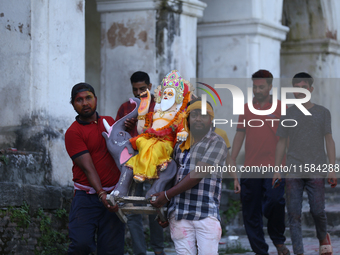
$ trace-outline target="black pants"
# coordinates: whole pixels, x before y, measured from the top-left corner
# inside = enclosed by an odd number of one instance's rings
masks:
[[[285,199],[283,199],[285,182],[282,180],[279,187],[272,189],[272,179],[242,178],[241,181],[241,196],[243,219],[247,235],[253,252],[263,255],[268,255],[268,245],[265,241],[263,229],[263,214],[268,220],[267,228],[269,236],[275,245],[285,243],[285,238],[284,234],[285,228]]]
[[[71,210],[69,216],[69,235],[71,243],[68,250],[68,254],[74,254],[81,255],[89,254],[97,250],[97,254],[104,255],[112,254],[113,255],[124,255],[124,246],[125,226],[113,212],[109,212],[99,200],[97,194],[89,195],[85,191],[77,190],[72,202]],[[96,229],[97,231],[97,244],[95,240]]]

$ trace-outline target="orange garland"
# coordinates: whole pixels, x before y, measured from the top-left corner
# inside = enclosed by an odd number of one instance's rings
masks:
[[[146,114],[145,120],[144,129],[147,129],[149,127],[150,123],[150,118],[152,118],[153,113],[152,112],[148,112],[150,113]]]

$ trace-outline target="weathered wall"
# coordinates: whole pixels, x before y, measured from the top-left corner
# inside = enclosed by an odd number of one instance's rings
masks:
[[[102,26],[106,26],[101,31],[106,33],[102,35],[101,64],[102,68],[101,79],[101,89],[99,105],[101,113],[115,117],[119,106],[130,97],[133,96],[131,92],[130,76],[136,71],[144,71],[148,73],[153,84],[157,84],[155,65],[155,59],[156,51],[154,43],[155,39],[155,24],[153,19],[149,17],[154,15],[153,11],[146,11],[142,12],[136,12],[135,19],[130,19],[126,13],[115,13],[114,15],[102,14]]]
[[[337,34],[340,28],[339,17],[337,13],[340,7],[339,1],[327,0],[315,0],[306,2],[302,2],[297,0],[285,0],[283,7],[283,24],[291,28],[287,36],[287,40],[282,43],[281,58],[281,73],[282,77],[291,79],[297,72],[308,72],[315,78],[314,89],[312,96],[312,102],[323,105],[331,111],[333,137],[337,145],[340,141],[340,132],[337,128],[340,124],[340,119],[338,116],[339,103],[337,97],[340,93],[339,81],[340,75],[339,71],[340,67],[340,42]],[[340,159],[340,151],[337,149],[337,154],[338,162]]]
[[[197,17],[201,16],[205,5],[198,0],[182,1],[155,1],[151,0],[141,1],[109,1],[97,0],[98,10],[101,14],[102,43],[101,54],[101,99],[99,103],[101,113],[108,115],[115,116],[119,106],[131,96],[130,76],[136,71],[146,71],[149,75],[154,89],[158,86],[165,75],[173,69],[178,69],[184,78],[189,79],[196,76],[196,35]]]
[[[199,20],[198,29],[198,77],[207,78],[248,78],[256,71],[261,68],[270,70],[276,78],[280,76],[280,44],[285,38],[288,28],[281,25],[282,7],[282,0],[267,1],[253,0],[233,0],[229,1],[217,0],[205,0],[207,7],[204,13],[203,18]]]
[[[20,189],[11,193],[20,195],[21,185],[32,185],[33,189],[39,190],[41,186],[48,185],[59,187],[72,185],[71,161],[66,152],[64,144],[64,134],[66,130],[73,121],[76,114],[69,102],[71,89],[74,84],[84,80],[85,55],[84,4],[84,0],[58,1],[20,0],[10,1],[0,0],[0,19],[0,76],[2,80],[0,86],[0,101],[2,105],[0,129],[0,148],[14,147],[23,152],[25,156],[19,154],[10,161],[8,166],[1,166],[1,175],[9,177],[0,180]],[[11,177],[4,172],[10,173],[19,175]],[[43,193],[36,192],[40,197]],[[36,156],[40,159],[33,160]]]
[[[93,86],[96,92],[99,102],[100,100],[100,82],[101,62],[100,58],[101,40],[101,32],[100,15],[97,10],[96,0],[85,0],[85,62],[85,81]]]
[[[245,102],[247,102],[247,87],[251,87],[251,75],[259,69],[266,69],[272,72],[275,78],[280,78],[280,54],[281,42],[284,40],[289,29],[281,24],[282,8],[282,4],[283,0],[263,1],[257,0],[232,0],[228,1],[220,0],[205,0],[207,7],[204,13],[203,18],[199,20],[198,27],[198,60],[197,67],[198,78],[228,78],[228,84],[234,84],[238,86],[242,90],[245,97]],[[225,90],[217,89],[223,102],[223,106],[216,105],[216,116],[229,121],[232,119],[234,123],[238,121],[238,116],[233,115],[233,104],[231,93]],[[229,124],[217,126],[227,131],[231,144],[236,132],[236,126],[231,127]],[[242,159],[245,151],[242,149],[238,158],[238,163],[242,164]],[[236,78],[233,83],[230,78]],[[274,86],[280,86],[276,82]],[[197,92],[201,95],[201,90]],[[213,86],[216,84],[209,84]]]

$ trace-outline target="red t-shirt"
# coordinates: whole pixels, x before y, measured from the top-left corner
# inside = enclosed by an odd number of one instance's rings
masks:
[[[275,156],[276,146],[279,139],[276,135],[276,131],[280,122],[281,112],[281,102],[282,101],[278,100],[276,110],[271,114],[262,116],[253,114],[248,107],[248,103],[244,105],[244,115],[240,115],[238,122],[237,131],[241,131],[246,132],[245,145],[245,159],[244,166],[266,166],[270,165],[275,167]],[[254,108],[258,110],[265,110],[270,109],[272,105],[271,101],[266,103],[262,108],[254,97],[253,102]],[[245,122],[245,126],[239,122]],[[250,121],[249,126],[248,123],[250,119],[255,121]],[[261,127],[251,127],[253,126],[261,126]],[[285,158],[282,163],[285,164]],[[273,119],[279,120],[274,122]],[[263,120],[261,121],[256,121],[254,120]],[[262,123],[264,123],[262,127]]]
[[[90,153],[93,163],[101,181],[102,187],[109,187],[115,185],[118,181],[120,176],[120,172],[107,149],[105,140],[101,133],[106,130],[103,124],[104,117],[111,126],[115,122],[111,116],[99,116],[97,113],[97,121],[90,122],[90,123],[81,121],[78,117],[76,119],[66,132],[65,137],[65,145],[68,153],[72,160],[86,153]],[[73,173],[73,181],[86,186],[91,186],[85,174],[78,165],[76,165],[73,160],[73,165],[72,169]]]

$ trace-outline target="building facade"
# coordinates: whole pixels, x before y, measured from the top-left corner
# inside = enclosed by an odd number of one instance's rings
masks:
[[[340,133],[336,128],[340,122],[337,115],[340,71],[340,45],[336,35],[340,25],[340,2],[336,0],[170,0],[29,0],[0,0],[0,76],[2,80],[0,97],[2,104],[0,131],[0,144],[10,159],[9,165],[1,164],[3,187],[7,187],[4,195],[24,187],[34,194],[39,194],[49,186],[63,193],[61,187],[72,187],[71,162],[64,147],[64,134],[76,115],[70,103],[70,92],[73,85],[79,82],[86,81],[95,87],[98,97],[98,113],[115,117],[119,106],[132,95],[129,78],[133,72],[140,70],[148,72],[155,89],[166,73],[173,69],[178,69],[185,79],[200,78],[222,78],[249,79],[257,69],[269,69],[275,77],[291,79],[296,72],[307,71],[317,80],[312,97],[313,101],[330,109],[333,117],[332,122],[334,141],[339,145]],[[222,115],[237,122],[237,116],[232,116],[232,102],[225,102]],[[236,129],[225,127],[231,141]],[[20,204],[24,198],[18,196],[13,205]],[[274,86],[290,86],[286,83],[278,81]],[[246,93],[247,84],[240,88]],[[340,159],[340,149],[336,156]]]

